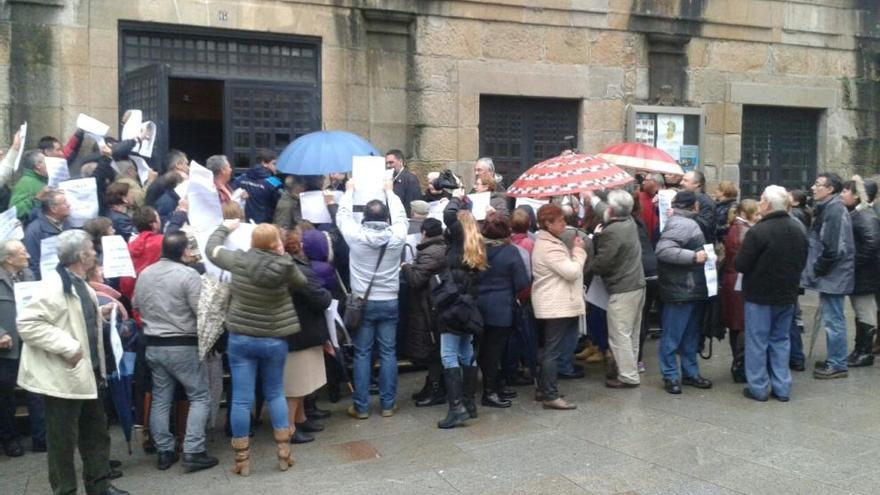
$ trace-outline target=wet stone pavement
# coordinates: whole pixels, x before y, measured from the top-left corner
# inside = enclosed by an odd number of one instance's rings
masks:
[[[701,362],[702,374],[716,383],[711,391],[686,387],[680,397],[664,393],[656,362],[657,340],[647,342],[648,370],[639,389],[613,391],[604,387],[601,366],[588,365],[586,379],[561,381],[560,388],[579,408],[574,411],[546,411],[534,400],[528,387],[518,388],[520,396],[508,410],[480,408],[480,416],[467,427],[442,432],[435,427],[446,407],[415,408],[407,398],[422,384],[423,373],[404,373],[400,379],[401,410],[392,418],[381,418],[375,401],[370,419],[356,422],[345,415],[348,400],[329,405],[334,413],[314,443],[294,447],[297,464],[287,473],[278,472],[268,426],[257,431],[250,478],[242,478],[231,474],[232,452],[222,432],[215,433],[208,451],[222,459],[219,467],[185,476],[178,465],[163,473],[155,469],[155,458],[137,449],[129,457],[118,427],[113,426],[113,457],[122,460],[125,475],[116,485],[135,494],[240,494],[244,493],[361,494],[762,494],[880,494],[880,367],[852,369],[848,379],[816,381],[807,373],[796,373],[791,403],[760,403],[742,398],[742,385],[732,383],[729,372],[730,353],[726,342],[714,342],[715,357]],[[0,454],[0,494],[49,494],[45,454],[31,454],[12,460]],[[824,339],[820,338],[814,358],[824,357]],[[805,317],[811,318],[813,308],[805,306]]]

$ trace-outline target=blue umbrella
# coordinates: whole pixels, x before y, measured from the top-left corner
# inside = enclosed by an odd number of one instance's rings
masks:
[[[277,167],[280,172],[298,175],[326,175],[332,173],[350,172],[352,168],[352,156],[380,156],[380,152],[375,149],[369,142],[355,134],[343,131],[318,131],[301,136],[285,148],[278,160]]]

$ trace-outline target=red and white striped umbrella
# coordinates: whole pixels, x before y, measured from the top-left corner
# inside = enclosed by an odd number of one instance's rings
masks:
[[[558,156],[534,165],[516,180],[507,191],[508,196],[538,198],[557,196],[616,187],[633,181],[634,178],[618,167],[603,159],[594,156],[581,154],[571,154],[563,156]]]
[[[605,159],[618,166],[637,170],[642,172],[679,175],[685,174],[681,167],[671,155],[657,148],[639,143],[626,142],[613,145],[600,152],[597,156]]]

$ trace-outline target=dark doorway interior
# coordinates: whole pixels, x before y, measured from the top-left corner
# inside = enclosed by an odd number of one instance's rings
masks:
[[[222,154],[224,149],[223,136],[223,117],[224,81],[170,78],[169,83],[169,147],[186,152],[189,158],[204,165],[208,157],[215,154]]]

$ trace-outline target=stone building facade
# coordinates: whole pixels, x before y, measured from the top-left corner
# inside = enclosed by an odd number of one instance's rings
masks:
[[[359,133],[380,149],[401,148],[418,171],[451,167],[466,174],[480,154],[499,155],[507,177],[514,177],[522,168],[559,151],[567,134],[575,137],[577,148],[590,154],[618,141],[646,138],[640,126],[653,119],[657,141],[666,130],[662,117],[685,126],[667,137],[689,146],[688,155],[704,169],[710,182],[730,178],[752,192],[770,181],[806,187],[817,169],[874,174],[880,169],[880,8],[875,0],[46,0],[6,0],[0,24],[0,138],[5,141],[24,119],[36,134],[68,135],[81,111],[117,128],[121,111],[138,102],[169,122],[166,146],[180,142],[180,135],[203,132],[197,140],[246,161],[259,145],[279,146],[311,129],[344,129]],[[287,112],[276,123],[253,108]],[[146,76],[144,67],[157,61],[158,68]]]

